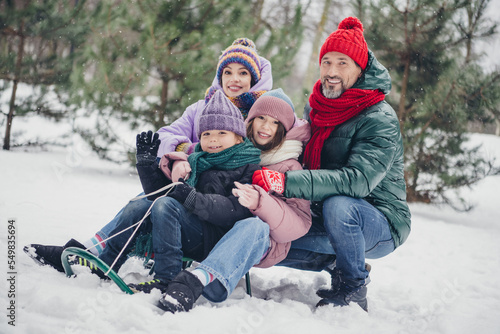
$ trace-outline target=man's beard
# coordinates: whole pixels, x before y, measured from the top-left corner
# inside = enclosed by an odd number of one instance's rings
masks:
[[[347,89],[345,86],[344,82],[340,77],[334,76],[336,77],[324,77],[322,81],[322,91],[324,96],[329,99],[335,99],[341,96]],[[336,91],[328,86],[327,81],[329,79],[336,79],[340,80],[340,83],[341,89]]]

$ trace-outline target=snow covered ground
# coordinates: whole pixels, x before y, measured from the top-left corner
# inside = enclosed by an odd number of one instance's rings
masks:
[[[476,207],[471,213],[458,213],[448,208],[412,204],[412,232],[407,242],[389,256],[372,262],[372,282],[368,287],[370,313],[366,313],[356,305],[343,308],[325,307],[317,310],[315,290],[329,285],[329,276],[325,273],[306,272],[285,268],[251,269],[253,297],[247,297],[242,284],[225,303],[214,304],[202,299],[191,312],[183,314],[165,314],[154,306],[160,293],[127,295],[112,283],[103,282],[86,271],[73,278],[68,278],[51,268],[38,266],[22,252],[23,246],[32,243],[62,245],[72,237],[84,241],[112,218],[125,203],[141,191],[138,179],[131,168],[100,160],[76,142],[70,149],[52,148],[48,151],[18,149],[0,152],[0,267],[3,273],[0,297],[0,333],[270,333],[500,333],[500,289],[498,281],[500,276],[500,176],[488,177],[466,193]],[[15,299],[8,296],[7,241],[8,219],[15,219],[17,250]],[[147,272],[138,260],[129,260],[119,273],[128,283],[146,280]],[[500,158],[500,138],[486,135],[473,135],[474,142],[483,142],[486,154]],[[11,301],[15,302],[15,327],[8,325]]]

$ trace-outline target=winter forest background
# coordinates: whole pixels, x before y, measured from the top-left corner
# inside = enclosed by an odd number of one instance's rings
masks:
[[[362,20],[368,45],[389,70],[393,80],[393,89],[387,99],[398,113],[405,142],[406,174],[409,202],[446,203],[458,209],[470,208],[454,191],[475,183],[488,175],[500,172],[493,161],[478,155],[477,148],[464,146],[469,131],[490,132],[500,136],[500,73],[498,63],[484,58],[495,57],[496,53],[485,54],[485,46],[498,45],[498,12],[490,0],[339,1],[270,1],[187,0],[183,1],[117,1],[77,0],[15,1],[0,1],[0,104],[2,113],[0,126],[4,149],[32,146],[70,145],[76,133],[102,158],[121,163],[134,163],[134,146],[132,133],[158,128],[175,120],[187,106],[202,98],[213,77],[219,53],[238,37],[245,36],[254,40],[261,55],[271,60],[275,87],[281,87],[293,98],[299,115],[318,76],[318,50],[328,34],[335,30],[340,20],[348,15],[355,15]],[[23,118],[42,117],[53,122],[70,124],[70,131],[44,140],[18,126]],[[24,95],[18,89],[23,86],[29,87],[29,93]]]
[[[0,0],[0,132],[3,148],[0,153],[0,261],[2,272],[6,266],[6,219],[16,218],[18,229],[17,327],[7,325],[6,306],[11,301],[0,284],[1,333],[198,333],[380,333],[499,333],[500,290],[495,278],[500,277],[498,199],[500,183],[500,0],[398,0],[394,1],[276,0],[99,1],[95,0]],[[329,275],[280,267],[251,270],[253,297],[248,297],[240,285],[225,303],[212,304],[202,299],[189,314],[162,315],[153,304],[160,294],[127,296],[115,286],[83,271],[73,280],[47,267],[39,267],[21,251],[28,243],[63,244],[72,237],[83,241],[108,222],[129,199],[141,191],[135,169],[135,134],[145,130],[154,130],[179,118],[186,106],[201,99],[214,77],[218,56],[234,39],[245,36],[255,41],[259,53],[272,61],[275,88],[282,87],[293,100],[299,117],[318,76],[318,52],[322,43],[344,17],[354,15],[363,21],[368,46],[389,70],[394,85],[387,99],[398,113],[405,144],[406,176],[412,219],[411,238],[392,255],[373,261],[369,291],[369,314],[356,307],[316,309],[316,290],[329,285]],[[119,274],[128,282],[146,281],[148,272],[139,260],[131,259]]]

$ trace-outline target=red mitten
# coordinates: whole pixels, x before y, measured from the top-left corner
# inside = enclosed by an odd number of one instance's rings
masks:
[[[264,169],[255,171],[252,177],[252,183],[261,186],[267,193],[270,189],[278,193],[283,194],[285,186],[285,174],[276,171],[270,170],[264,167],[262,168]]]

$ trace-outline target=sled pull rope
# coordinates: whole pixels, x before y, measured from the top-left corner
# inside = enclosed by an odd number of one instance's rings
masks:
[[[170,192],[172,187],[182,183],[183,182],[172,182],[172,183],[161,188],[155,191],[145,195],[137,196],[129,201],[134,201],[148,197],[152,195],[154,195],[163,191],[168,190],[167,193],[159,197],[158,198],[166,196]]]
[[[108,275],[124,251],[135,235],[143,221],[148,217],[151,212],[151,209],[157,200],[168,195],[173,187],[181,183],[182,182],[174,182],[157,190],[153,192],[141,196],[137,196],[129,201],[135,201],[158,193],[163,191],[168,190],[164,195],[160,196],[154,200],[141,220],[134,224],[107,238],[103,240],[99,243],[88,248],[85,250],[87,251],[101,244],[132,228],[137,225],[137,226],[130,237],[127,241],[114,261],[105,274]]]

